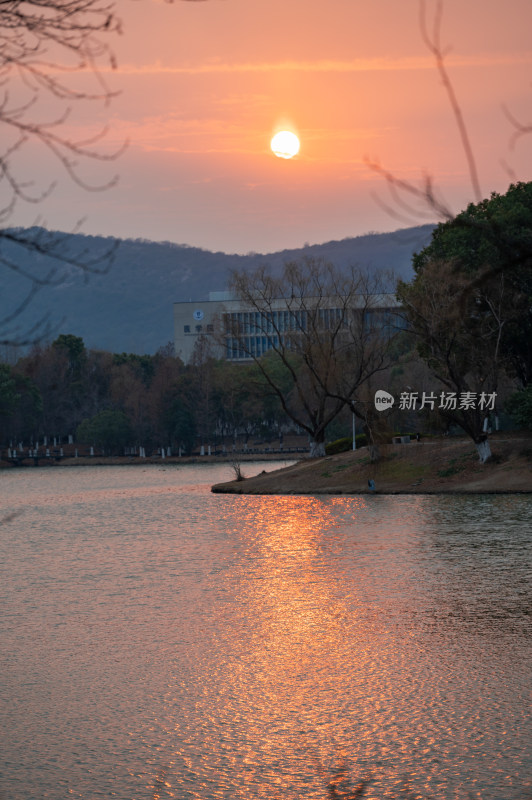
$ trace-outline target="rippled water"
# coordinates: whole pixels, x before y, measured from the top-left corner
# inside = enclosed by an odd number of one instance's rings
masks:
[[[326,800],[333,775],[368,781],[364,798],[477,798],[507,800],[532,796],[530,701],[531,650],[530,583],[532,498],[525,496],[276,497],[211,495],[210,484],[231,477],[228,466],[13,469],[0,475],[4,512],[23,512],[0,526],[1,562],[0,680],[2,744],[0,790],[3,800],[50,800],[112,798],[119,800],[301,798]]]

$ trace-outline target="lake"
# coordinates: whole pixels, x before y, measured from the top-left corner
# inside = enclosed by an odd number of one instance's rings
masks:
[[[210,494],[210,485],[233,477],[229,464],[15,469],[0,474],[4,522],[0,525],[1,559],[0,681],[1,705],[0,797],[4,800],[63,800],[67,798],[135,800],[235,800],[355,797],[346,785],[364,782],[364,798],[523,800],[532,796],[532,769],[530,709],[532,633],[530,591],[532,496],[246,496]],[[248,476],[274,465],[242,465]]]

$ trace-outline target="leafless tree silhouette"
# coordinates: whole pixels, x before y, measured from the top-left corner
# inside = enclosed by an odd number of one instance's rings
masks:
[[[230,288],[244,305],[246,313],[227,313],[220,322],[217,339],[237,357],[244,356],[253,359],[273,395],[277,397],[286,415],[310,435],[311,457],[325,456],[325,438],[327,426],[334,420],[345,406],[352,403],[358,390],[371,376],[384,370],[389,364],[393,323],[384,307],[389,300],[386,290],[392,278],[376,273],[371,276],[355,268],[341,272],[332,264],[321,259],[304,258],[300,261],[286,263],[281,276],[276,279],[265,265],[252,273],[232,271]]]
[[[381,176],[386,183],[389,191],[391,202],[387,203],[377,195],[375,199],[390,215],[402,222],[410,225],[422,219],[438,219],[443,221],[453,219],[455,214],[438,189],[435,179],[428,173],[423,174],[419,183],[401,179],[391,170],[383,166],[378,160],[367,157],[365,160],[370,169]],[[450,48],[442,43],[442,22],[444,6],[443,0],[436,0],[433,16],[431,22],[428,17],[426,0],[419,0],[419,24],[422,40],[433,57],[434,64],[446,93],[458,132],[463,154],[465,158],[474,202],[479,203],[483,197],[476,159],[461,106],[446,65],[446,57]],[[517,119],[504,104],[502,109],[513,129],[509,143],[511,149],[522,136],[532,133],[532,123],[524,123]],[[516,176],[506,167],[511,179],[516,181]]]
[[[52,234],[40,227],[29,229],[7,227],[20,203],[37,205],[50,196],[55,184],[42,185],[24,175],[23,166],[33,148],[39,148],[44,160],[54,160],[76,184],[90,191],[103,189],[115,183],[116,175],[102,184],[91,184],[82,175],[81,165],[88,159],[108,161],[115,160],[123,148],[109,152],[105,148],[106,126],[88,139],[74,139],[66,132],[74,101],[100,101],[107,105],[114,94],[101,73],[102,65],[116,67],[115,61],[105,37],[120,32],[120,22],[115,14],[113,4],[94,0],[1,0],[0,5],[0,127],[3,145],[0,155],[0,265],[3,270],[17,273],[27,288],[25,294],[15,302],[12,310],[1,319],[0,338],[3,343],[17,342],[25,343],[45,334],[50,327],[46,314],[36,320],[31,330],[22,332],[17,327],[17,319],[42,286],[62,280],[65,268],[100,272],[109,269],[115,246],[97,257],[65,245],[65,236]],[[20,249],[40,257],[34,271],[20,267]],[[85,80],[77,86],[74,76],[89,74],[92,80],[92,89],[85,88]]]
[[[76,138],[70,133],[75,103],[95,102],[107,106],[116,93],[109,84],[105,74],[117,66],[109,40],[123,31],[113,0],[0,0],[0,273],[16,272],[25,288],[21,296],[13,300],[13,308],[0,319],[0,344],[29,343],[50,333],[52,321],[45,315],[38,317],[30,330],[21,330],[17,324],[20,313],[30,304],[43,286],[59,282],[74,269],[86,272],[106,272],[111,265],[116,248],[115,242],[97,254],[81,249],[72,236],[47,232],[39,216],[31,229],[10,226],[14,214],[21,204],[39,205],[54,191],[55,181],[41,182],[28,173],[29,155],[38,151],[41,163],[53,162],[77,185],[90,192],[104,190],[117,182],[116,174],[100,182],[85,178],[87,164],[95,161],[112,162],[118,158],[125,146],[109,147],[108,126],[104,125],[91,136]],[[21,266],[21,251],[35,255],[35,267],[30,270]]]

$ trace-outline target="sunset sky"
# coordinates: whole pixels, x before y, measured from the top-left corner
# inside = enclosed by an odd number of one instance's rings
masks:
[[[418,0],[216,0],[168,3],[151,0],[118,0],[124,35],[111,40],[119,68],[107,77],[113,89],[121,92],[106,109],[96,102],[77,109],[72,121],[76,134],[109,120],[108,147],[129,138],[129,148],[115,164],[85,164],[99,178],[120,175],[119,185],[104,192],[87,193],[62,176],[54,193],[39,207],[20,207],[13,222],[29,224],[39,217],[51,227],[68,230],[84,217],[83,232],[177,242],[231,253],[266,252],[406,226],[384,210],[374,195],[390,203],[385,184],[365,163],[365,157],[376,159],[400,178],[416,181],[426,172],[431,173],[455,212],[473,199],[466,163],[446,95],[420,33]],[[445,0],[441,39],[449,48],[447,63],[477,157],[482,192],[505,191],[512,179],[532,180],[532,133],[511,145],[513,127],[503,111],[503,105],[524,124],[532,124],[532,3],[528,0]],[[292,129],[302,141],[299,154],[290,161],[274,157],[268,143],[278,128]],[[429,18],[435,5],[427,0]],[[422,216],[409,224],[426,222]]]

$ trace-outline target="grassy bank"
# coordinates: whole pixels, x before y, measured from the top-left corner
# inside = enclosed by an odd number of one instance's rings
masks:
[[[318,459],[306,459],[290,467],[270,472],[265,471],[256,477],[215,485],[211,491],[219,493],[260,494],[357,494],[369,492],[368,479],[375,481],[376,493],[393,494],[532,492],[532,434],[514,434],[500,433],[489,438],[493,455],[488,463],[480,464],[474,445],[466,438],[442,438],[406,444],[391,444],[380,447],[381,458],[376,462],[371,463],[368,448],[364,448]],[[241,470],[245,477],[245,466]]]

